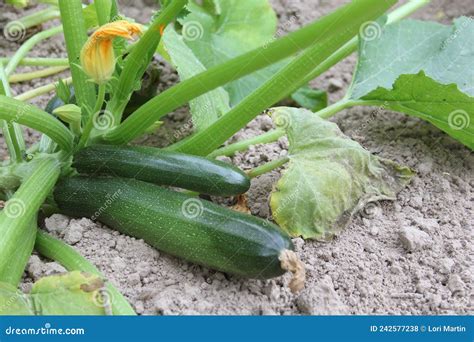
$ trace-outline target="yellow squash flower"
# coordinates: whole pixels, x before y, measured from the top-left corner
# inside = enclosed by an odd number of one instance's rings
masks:
[[[132,39],[137,34],[142,32],[141,27],[138,25],[124,20],[120,20],[103,25],[92,34],[84,45],[81,51],[80,60],[83,69],[93,81],[100,84],[109,80],[114,72],[115,66],[115,59],[112,41],[117,37],[122,37],[128,39]]]

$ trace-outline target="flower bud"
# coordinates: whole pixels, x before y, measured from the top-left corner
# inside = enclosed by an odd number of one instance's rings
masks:
[[[82,48],[80,56],[80,61],[83,69],[90,78],[96,83],[101,84],[107,82],[111,77],[115,69],[115,58],[113,46],[113,39],[117,37],[122,37],[128,39],[132,39],[134,35],[141,33],[142,31],[139,25],[124,20],[120,20],[103,25],[99,28],[91,35]]]

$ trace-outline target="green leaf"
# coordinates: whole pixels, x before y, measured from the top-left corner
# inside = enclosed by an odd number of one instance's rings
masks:
[[[430,122],[467,146],[474,150],[474,70],[471,65],[474,58],[474,20],[463,17],[454,21],[453,26],[446,26],[436,23],[408,20],[382,28],[373,23],[374,35],[365,37],[360,35],[359,62],[349,94],[349,98],[358,104],[377,105],[418,117]]]
[[[97,276],[77,271],[73,272],[45,277],[37,281],[33,286],[30,294],[24,294],[16,290],[13,286],[4,283],[0,283],[0,315],[102,315],[109,314],[112,310],[109,306],[110,300],[104,286],[104,283],[101,278]]]
[[[207,0],[202,7],[191,1],[187,7],[190,12],[184,19],[180,20],[182,27],[182,35],[185,41],[206,69],[220,64],[237,56],[273,41],[276,30],[277,20],[275,13],[267,0],[244,1],[240,0]],[[232,107],[270,78],[284,64],[280,62],[231,83],[224,87],[229,93]]]
[[[100,291],[104,289],[104,283],[101,278],[96,275],[89,274],[77,271],[64,274],[45,277],[39,280],[34,284],[30,294],[32,300],[37,314],[44,315],[104,315],[109,308],[104,307],[103,295]]]
[[[289,141],[289,163],[271,196],[271,205],[273,216],[277,223],[292,236],[322,240],[329,240],[346,226],[354,213],[361,209],[369,202],[384,199],[395,200],[396,193],[407,185],[413,173],[409,168],[400,166],[391,161],[373,155],[357,143],[343,134],[335,124],[320,118],[308,110],[284,107],[274,109],[273,118],[276,125],[286,129]]]
[[[328,104],[328,100],[327,93],[324,91],[310,88],[307,84],[301,88],[291,95],[291,97],[296,103],[302,107],[310,110],[316,112],[325,108]]]
[[[422,71],[416,75],[403,75],[398,78],[391,90],[383,88],[379,88],[364,96],[362,100],[381,102],[384,107],[420,118],[431,123],[465,145],[474,150],[474,97],[471,97],[460,91],[455,84],[443,85],[426,76]]]
[[[182,80],[188,79],[207,70],[204,66],[197,58],[192,51],[186,44],[183,39],[172,27],[168,27],[165,31],[163,38],[164,47]],[[221,87],[219,87],[190,101],[190,108],[193,120],[195,130],[198,131],[207,127],[225,113],[230,110],[228,93]]]

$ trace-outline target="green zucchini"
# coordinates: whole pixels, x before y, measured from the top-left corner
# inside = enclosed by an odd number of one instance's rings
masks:
[[[195,263],[228,273],[251,278],[265,279],[281,275],[287,270],[292,271],[291,267],[287,267],[287,255],[295,256],[290,238],[278,227],[261,219],[225,208],[206,201],[148,183],[133,179],[119,178],[90,178],[83,175],[62,179],[57,185],[54,192],[54,198],[61,212],[76,217],[88,217],[99,220],[110,227],[128,235],[142,239],[155,248]]]
[[[120,146],[104,145],[93,145],[78,152],[74,157],[73,165],[79,173],[94,175],[106,175],[133,178],[151,183],[182,188],[209,195],[224,196],[236,195],[246,192],[250,186],[250,179],[245,173],[233,166],[220,161],[149,147]]]

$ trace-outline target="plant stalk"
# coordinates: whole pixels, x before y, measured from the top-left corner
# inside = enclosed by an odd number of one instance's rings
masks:
[[[267,163],[253,169],[247,173],[250,178],[254,178],[261,175],[269,172],[275,169],[279,168],[285,164],[289,161],[289,158],[290,157],[286,156]]]
[[[35,57],[31,58],[25,57],[26,58],[22,58],[19,62],[18,65],[34,66],[42,66],[51,67],[58,66],[56,67],[63,66],[68,66],[68,59],[66,58],[55,58]],[[8,63],[11,59],[11,57],[0,57],[0,63]]]
[[[96,102],[94,109],[92,113],[87,119],[82,135],[78,144],[77,149],[80,149],[86,146],[88,140],[90,136],[91,132],[93,128],[94,121],[98,116],[103,105],[105,97],[106,88],[106,84],[99,84],[98,94]]]
[[[248,96],[232,109],[208,127],[187,139],[182,143],[175,144],[171,149],[186,153],[198,155],[207,155],[217,148],[264,110],[286,97],[287,93],[296,91],[300,85],[302,79],[342,46],[356,34],[363,23],[376,18],[383,14],[395,1],[386,1],[362,0],[348,4],[337,11],[338,15],[335,20],[325,27],[316,38],[316,43],[283,68],[254,92]]]
[[[0,119],[6,120],[8,122],[21,124],[41,132],[47,135],[59,145],[64,151],[72,151],[73,145],[73,135],[60,121],[42,110],[34,106],[6,96],[0,95]]]
[[[69,68],[68,66],[58,66],[60,67],[56,67],[46,68],[41,70],[37,70],[30,72],[15,74],[9,76],[9,82],[12,83],[16,83],[33,80],[34,79],[46,77],[57,74]]]
[[[106,110],[115,116],[115,122],[120,123],[123,112],[135,87],[136,81],[140,80],[145,72],[148,65],[151,61],[161,39],[160,31],[160,27],[169,23],[176,17],[186,4],[188,0],[176,0],[171,2],[164,8],[145,33],[136,44],[124,61],[124,65],[118,81],[117,90],[113,95],[107,105]],[[153,120],[147,127],[158,120]]]
[[[17,20],[15,20],[23,25],[22,28],[27,29],[41,24],[50,20],[55,19],[60,17],[60,13],[57,9],[47,8],[46,9],[38,11],[34,13],[21,18]]]
[[[359,39],[358,41],[358,36],[354,37],[342,47],[314,69],[311,73],[300,82],[299,87],[303,86],[312,80],[318,77],[333,66],[350,55],[357,50]],[[422,7],[425,6],[431,2],[431,0],[412,0],[388,14],[387,20],[387,24],[392,24],[412,14]],[[291,92],[287,92],[287,97],[291,95]]]
[[[12,161],[20,162],[22,159],[22,152],[25,148],[25,143],[21,127],[15,123],[12,123],[5,120],[1,120],[2,129],[4,137],[9,153],[11,162]],[[9,84],[2,64],[0,62],[0,95],[11,97],[11,92]]]
[[[60,166],[57,160],[51,157],[46,157],[32,162],[32,169],[30,174],[20,186],[13,196],[5,203],[5,207],[0,213],[0,281],[9,283],[16,287],[20,280],[33,247],[36,231],[35,220],[38,210],[52,190],[60,174]]]
[[[208,155],[209,158],[214,158],[220,156],[231,156],[240,151],[247,150],[251,146],[259,144],[264,144],[273,142],[285,135],[285,131],[282,129],[275,129],[255,137],[250,138],[242,141],[237,142],[221,148]]]
[[[91,115],[88,111],[93,109],[95,94],[95,87],[88,79],[87,75],[83,71],[80,65],[80,56],[81,50],[87,39],[87,34],[82,9],[82,0],[59,0],[59,6],[64,29],[63,28],[71,73],[76,97],[78,105],[87,113]]]
[[[334,23],[338,23],[342,31],[345,24],[338,21],[348,8],[345,7],[307,26],[274,41],[266,46],[256,49],[209,69],[170,88],[146,103],[137,110],[115,129],[108,132],[103,136],[103,141],[115,144],[127,143],[145,132],[148,127],[163,116],[185,104],[191,100],[207,92],[281,60],[303,50],[328,36],[337,36],[328,27],[332,28]],[[356,3],[364,6],[365,0]],[[388,3],[383,3],[385,9],[389,7]],[[348,21],[353,20],[349,16]],[[347,6],[354,6],[353,3]],[[339,27],[335,25],[335,30]]]
[[[111,1],[107,0],[95,0],[94,3],[99,25],[101,26],[107,24],[110,20],[111,6]]]
[[[20,101],[27,101],[55,90],[58,84],[58,82],[48,84],[28,91],[17,96],[14,98]],[[72,82],[72,78],[71,77],[61,80],[67,85],[71,84]]]

